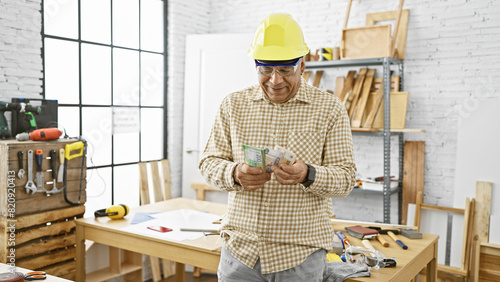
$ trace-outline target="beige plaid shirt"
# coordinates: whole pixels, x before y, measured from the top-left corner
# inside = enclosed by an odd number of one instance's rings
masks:
[[[225,245],[232,255],[246,265],[253,268],[259,256],[263,274],[286,270],[300,264],[312,253],[319,248],[332,249],[333,229],[330,221],[332,214],[332,197],[345,197],[350,193],[355,182],[356,169],[354,162],[352,139],[347,113],[340,100],[333,95],[309,85],[302,79],[300,88],[295,96],[285,103],[279,104],[272,103],[265,96],[259,84],[227,96],[223,101],[218,112],[207,144],[199,164],[200,171],[210,185],[229,192],[228,210],[222,222],[222,235]],[[280,185],[273,175],[261,190],[245,190],[233,180],[233,172],[237,164],[244,163],[243,144],[262,148],[279,145],[296,154],[297,158],[315,167],[316,175],[314,183],[307,188],[300,184],[292,185]]]

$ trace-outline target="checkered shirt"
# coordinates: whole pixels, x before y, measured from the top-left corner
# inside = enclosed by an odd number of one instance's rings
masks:
[[[271,273],[285,270],[301,264],[311,253],[320,248],[331,249],[333,237],[333,228],[330,220],[332,216],[332,197],[346,197],[351,191],[355,182],[356,168],[354,162],[352,139],[348,117],[344,106],[336,96],[309,85],[303,78],[297,94],[287,102],[280,104],[272,103],[264,94],[259,84],[228,95],[223,101],[216,116],[212,131],[199,164],[200,171],[210,186],[229,192],[228,210],[222,221],[222,236],[226,246],[233,256],[252,269],[260,256],[262,273]],[[234,182],[233,173],[237,163],[244,163],[243,144],[261,148],[278,145],[296,154],[297,158],[313,166],[316,170],[315,182],[307,188],[301,184],[285,185],[279,184],[273,174],[271,178],[262,189],[252,191],[246,190]]]

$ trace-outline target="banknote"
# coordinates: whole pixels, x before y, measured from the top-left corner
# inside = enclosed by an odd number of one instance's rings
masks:
[[[275,148],[273,149],[281,151],[283,154],[283,155],[280,161],[283,163],[290,165],[291,165],[295,162],[296,158],[296,155],[292,152],[291,152],[280,146],[276,145],[275,144]]]
[[[260,148],[250,146],[243,144],[244,155],[244,159],[246,164],[252,167],[259,167],[264,171],[265,171],[266,161],[265,150]]]
[[[264,148],[266,155],[266,172],[272,172],[271,168],[273,165],[277,165],[283,157],[284,153],[284,152],[266,147]]]

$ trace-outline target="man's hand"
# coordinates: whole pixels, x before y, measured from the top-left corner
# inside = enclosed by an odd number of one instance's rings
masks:
[[[272,167],[272,170],[277,180],[280,184],[287,185],[292,185],[304,182],[307,176],[308,171],[308,167],[303,161],[297,160],[293,165],[289,165],[281,163]]]
[[[234,171],[234,177],[235,181],[239,183],[244,189],[249,190],[256,190],[264,187],[265,183],[271,179],[271,173],[264,173],[261,168],[251,167],[244,163],[239,163],[236,167]]]

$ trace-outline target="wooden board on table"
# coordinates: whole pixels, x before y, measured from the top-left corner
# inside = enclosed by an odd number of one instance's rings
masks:
[[[399,59],[405,59],[405,53],[407,38],[407,33],[409,18],[409,10],[407,9],[402,10],[399,26],[397,34],[396,47],[396,57]],[[371,13],[367,14],[366,19],[366,26],[374,26],[377,22],[388,21],[392,21],[392,20],[396,21],[398,13],[398,11],[386,11],[388,12]]]
[[[405,128],[408,100],[408,92],[390,92],[390,129],[401,129]],[[383,128],[384,124],[384,102],[382,101],[381,105],[378,110],[373,123],[372,128]]]
[[[416,204],[417,195],[418,191],[423,193],[424,185],[425,159],[425,141],[405,141],[404,150],[403,170],[402,197],[402,218],[401,220],[403,225],[407,225],[407,219],[408,203]]]
[[[356,109],[353,117],[352,126],[354,128],[359,128],[361,125],[362,118],[364,113],[367,102],[372,85],[375,73],[375,69],[369,69],[366,75],[362,90],[356,106]]]
[[[367,69],[360,69],[351,93],[352,93],[352,95],[346,96],[346,101],[344,101],[344,106],[345,104],[347,111],[348,109],[348,115],[350,119],[351,119],[354,112],[359,95],[361,91],[364,80],[367,73]]]

